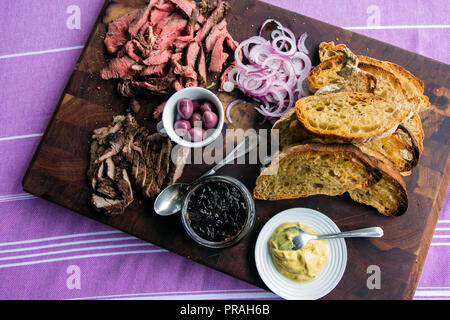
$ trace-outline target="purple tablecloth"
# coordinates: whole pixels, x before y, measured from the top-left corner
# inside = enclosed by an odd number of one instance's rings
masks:
[[[66,0],[54,1],[32,0],[1,0],[0,5],[0,124],[0,213],[2,224],[0,231],[0,299],[117,299],[121,298],[144,299],[232,299],[277,298],[273,294],[203,266],[53,204],[24,193],[21,187],[21,179],[94,23],[104,0]],[[378,0],[266,0],[271,3],[396,45],[446,63],[450,63],[450,44],[449,40],[450,14],[447,0],[406,0],[402,1]],[[447,194],[416,293],[415,299],[450,299],[450,241],[450,196]]]

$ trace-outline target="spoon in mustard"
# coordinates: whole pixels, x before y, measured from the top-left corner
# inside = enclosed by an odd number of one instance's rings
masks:
[[[292,240],[293,246],[291,250],[295,251],[300,249],[306,245],[310,240],[325,239],[345,238],[350,237],[382,237],[384,233],[382,228],[378,227],[373,227],[343,232],[330,234],[320,235],[311,234],[298,227],[292,227],[283,231],[287,231],[294,230],[299,232]]]
[[[248,136],[241,142],[220,162],[193,182],[189,184],[185,183],[176,183],[169,186],[162,190],[155,200],[154,205],[154,210],[158,215],[167,216],[174,214],[180,211],[183,203],[184,197],[192,184],[199,179],[215,174],[220,168],[234,160],[246,154],[255,148],[258,143],[258,134],[253,134]]]

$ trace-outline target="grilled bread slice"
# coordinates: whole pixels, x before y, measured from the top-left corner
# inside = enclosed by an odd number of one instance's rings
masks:
[[[349,191],[348,192],[351,198],[355,201],[374,207],[382,214],[388,216],[399,216],[406,212],[408,205],[408,198],[405,184],[398,172],[383,155],[368,148],[362,146],[360,149],[371,158],[372,163],[382,174],[382,178],[376,183],[366,188],[356,188]]]
[[[405,126],[400,125],[392,135],[384,138],[355,145],[369,148],[380,153],[392,162],[395,168],[403,175],[409,175],[411,171],[418,163],[420,155],[420,146],[414,137]],[[279,134],[280,148],[296,143],[333,143],[316,135],[309,133],[301,123],[296,119],[292,117],[290,125],[288,129],[281,128]],[[406,122],[414,121],[415,116]]]
[[[359,63],[358,68],[363,69],[363,65],[375,67],[378,69],[382,69],[394,75],[398,80],[407,98],[411,99],[417,103],[419,112],[427,109],[430,105],[428,97],[424,95],[424,87],[423,82],[401,66],[388,61],[383,61],[373,58],[365,56],[357,56]],[[320,88],[320,82],[335,82],[343,79],[337,74],[344,66],[344,57],[347,47],[343,44],[336,45],[332,42],[326,43],[324,42],[319,45],[319,56],[321,63],[311,72],[312,76],[308,78],[308,84],[312,93]],[[315,78],[318,73],[322,73],[319,77]],[[371,92],[369,91],[361,91],[364,92]]]
[[[409,114],[409,110],[402,110],[393,106],[384,99],[369,93],[343,92],[338,92],[322,95],[305,97],[297,101],[295,106],[297,118],[308,131],[331,141],[336,142],[361,143],[378,139],[391,135],[397,128],[399,123],[406,119]]]
[[[271,137],[272,143],[278,143],[279,149],[281,149],[289,145],[297,143],[301,141],[298,137],[290,133],[290,125],[292,121],[297,119],[296,115],[295,108],[292,108],[282,115],[279,120],[276,121],[272,127],[271,132]],[[278,141],[275,140],[278,139]]]
[[[403,88],[399,78],[390,71],[376,65],[359,61],[358,67],[355,72],[345,77],[340,76],[339,72],[343,67],[343,63],[344,57],[337,55],[326,60],[314,68],[308,76],[308,84],[309,90],[318,94],[327,93],[327,88],[331,87],[334,92],[340,91],[347,92],[367,92],[383,98],[394,105],[397,109],[409,111],[408,118],[415,112],[419,111],[423,102],[421,97],[415,96],[409,97],[407,93]]]
[[[370,158],[358,148],[349,144],[336,144],[330,145],[318,144],[293,145],[284,149],[276,154],[272,163],[262,171],[261,175],[257,179],[253,194],[256,199],[269,200],[291,199],[318,194],[323,194],[332,196],[339,195],[356,188],[364,189],[372,185],[381,179],[380,171],[373,166]]]

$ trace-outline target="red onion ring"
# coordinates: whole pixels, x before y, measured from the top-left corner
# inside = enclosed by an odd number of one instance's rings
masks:
[[[257,36],[252,37],[240,43],[235,52],[236,67],[229,72],[228,77],[229,81],[236,85],[242,92],[260,103],[256,110],[265,116],[264,120],[274,121],[294,106],[295,101],[307,94],[303,86],[304,81],[307,77],[312,67],[310,58],[306,55],[308,51],[304,45],[307,36],[305,32],[297,41],[293,32],[283,26],[277,20],[267,19],[262,25]],[[274,23],[278,27],[270,34],[271,41],[265,39],[261,35],[265,27],[268,23]]]
[[[309,55],[309,50],[306,48],[305,43],[306,40],[308,36],[308,35],[305,31],[300,37],[297,43],[297,47],[300,52],[302,52],[307,55],[308,53]]]
[[[227,107],[226,112],[226,117],[229,123],[232,124],[232,122],[230,114],[232,108],[236,105],[240,103],[246,103],[246,101],[238,99],[235,99],[237,100],[233,100]]]

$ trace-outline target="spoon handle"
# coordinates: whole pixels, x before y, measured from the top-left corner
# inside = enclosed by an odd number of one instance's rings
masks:
[[[244,155],[255,148],[258,143],[258,134],[253,134],[248,136],[233,149],[226,157],[215,166],[200,177],[201,178],[215,174],[222,167],[232,161]]]
[[[332,234],[323,235],[319,235],[318,234],[317,239],[331,239],[336,238],[357,237],[382,237],[384,233],[383,234],[383,230],[379,227],[372,227],[370,228],[366,228],[355,230],[338,233]]]

